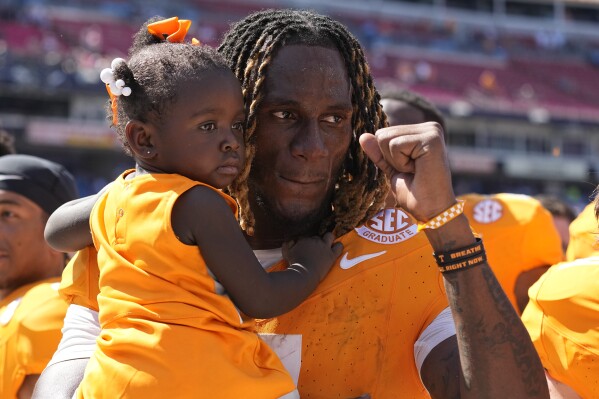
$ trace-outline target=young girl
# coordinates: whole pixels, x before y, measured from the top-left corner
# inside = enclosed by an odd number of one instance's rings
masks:
[[[267,318],[289,311],[309,295],[328,271],[341,249],[331,235],[300,240],[284,246],[283,252],[290,265],[286,271],[266,273],[247,244],[236,220],[237,204],[233,199],[219,190],[231,184],[244,168],[244,106],[239,82],[216,51],[204,46],[181,43],[189,23],[174,18],[144,25],[135,37],[130,59],[113,61],[112,69],[102,71],[102,77],[114,97],[112,102],[113,122],[126,150],[136,161],[135,169],[124,172],[99,199],[92,211],[90,222],[100,270],[99,316],[102,329],[95,352],[77,391],[77,397],[102,398],[278,398],[295,390],[294,383],[275,354],[251,329],[252,323],[242,319],[240,312],[250,317]]]

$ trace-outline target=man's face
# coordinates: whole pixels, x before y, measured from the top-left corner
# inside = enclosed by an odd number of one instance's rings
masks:
[[[10,191],[0,190],[0,290],[12,290],[31,282],[49,277],[49,269],[56,269],[58,253],[50,248],[44,239],[43,233],[47,217],[46,213],[37,205],[25,197]]]
[[[329,205],[337,178],[347,154],[352,135],[352,106],[349,80],[342,58],[336,50],[320,47],[312,47],[304,45],[291,45],[283,48],[278,52],[267,72],[264,91],[265,96],[257,114],[256,143],[256,153],[250,176],[250,189],[269,214],[291,223],[314,223]]]

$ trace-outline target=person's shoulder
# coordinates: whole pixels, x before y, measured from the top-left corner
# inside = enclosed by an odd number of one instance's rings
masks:
[[[471,194],[461,195],[457,198],[465,201],[464,213],[473,224],[477,226],[495,225],[510,226],[527,225],[532,220],[541,218],[547,221],[551,221],[551,216],[549,212],[545,210],[540,202],[531,196],[523,194],[506,193],[488,194]]]
[[[384,251],[389,256],[395,257],[404,256],[411,252],[424,248],[430,249],[430,245],[424,233],[419,233],[415,218],[401,208],[394,208],[393,207],[383,209],[363,224],[353,229],[338,239],[344,244],[345,251],[351,250],[357,254],[364,252],[372,252],[373,250]]]
[[[572,290],[579,291],[587,291],[589,286],[595,287],[599,290],[599,255],[570,261],[561,262],[549,268],[543,277],[544,290],[558,296],[564,296],[565,291],[570,285]],[[599,303],[599,296],[596,301]]]
[[[396,275],[400,275],[403,282],[415,280],[427,275],[431,284],[438,285],[437,278],[438,274],[432,254],[433,250],[424,233],[417,231],[417,225],[415,219],[400,208],[389,208],[383,210],[362,225],[355,228],[338,239],[344,246],[341,256],[337,260],[331,271],[320,285],[319,290],[329,288],[333,285],[358,279],[367,279],[371,281],[378,279],[387,280]]]
[[[572,261],[559,263],[551,267],[531,288],[529,294],[543,309],[547,314],[560,315],[560,319],[569,319],[574,315],[581,316],[580,311],[587,308],[599,313],[599,298],[596,293],[599,292],[599,257],[590,257]]]
[[[68,305],[59,295],[58,291],[60,283],[60,278],[53,278],[31,284],[22,288],[19,292],[20,294],[13,297],[11,302],[6,306],[1,318],[0,323],[7,324],[12,320],[16,321],[23,327],[32,330],[43,330],[60,328]]]
[[[204,183],[196,182],[196,183],[183,192],[177,200],[177,206],[186,209],[200,213],[209,213],[214,210],[226,210],[225,205],[235,213],[237,209],[237,205],[234,199],[222,191]]]
[[[595,215],[595,204],[596,203],[592,202],[585,206],[585,207],[570,224],[570,235],[582,234],[595,233],[599,232],[599,228],[597,224],[597,219]]]
[[[594,211],[594,203],[589,203],[569,226],[570,240],[567,250],[566,259],[571,260],[592,256],[599,255],[599,229]]]

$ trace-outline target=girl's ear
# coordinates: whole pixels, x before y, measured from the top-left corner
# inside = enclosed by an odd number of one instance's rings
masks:
[[[126,125],[125,132],[127,141],[134,156],[143,159],[153,159],[156,155],[154,144],[153,133],[151,126],[138,120],[130,120]]]

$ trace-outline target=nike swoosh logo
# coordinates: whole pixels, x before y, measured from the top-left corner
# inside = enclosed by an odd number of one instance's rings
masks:
[[[360,263],[374,258],[383,255],[388,251],[382,251],[380,252],[362,255],[348,260],[348,252],[346,252],[340,262],[340,267],[345,270],[349,269],[355,266]]]

